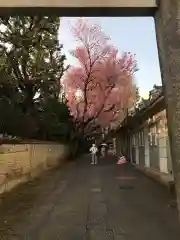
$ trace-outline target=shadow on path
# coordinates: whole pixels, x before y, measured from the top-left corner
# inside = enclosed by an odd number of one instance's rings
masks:
[[[111,240],[175,240],[180,240],[180,226],[176,209],[169,207],[173,197],[166,189],[149,179],[140,172],[133,168],[130,164],[120,165],[116,165],[116,159],[111,157],[100,160],[98,165],[90,165],[90,156],[85,155],[76,162],[60,169],[52,170],[45,174],[39,179],[27,184],[23,187],[18,189],[4,199],[0,207],[0,239],[55,240]]]

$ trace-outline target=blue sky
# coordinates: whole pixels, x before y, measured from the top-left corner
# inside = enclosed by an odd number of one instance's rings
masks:
[[[135,76],[135,80],[140,89],[140,94],[143,96],[147,96],[149,90],[151,90],[154,84],[161,84],[161,77],[157,49],[156,38],[155,33],[154,22],[153,18],[149,17],[145,18],[137,17],[128,17],[124,18],[120,17],[100,17],[96,18],[91,18],[92,21],[100,24],[105,33],[111,37],[112,44],[118,48],[120,52],[127,51],[132,52],[136,54],[139,70]],[[64,17],[61,18],[59,39],[64,46],[64,50],[67,57],[67,63],[72,64],[72,65],[77,64],[73,58],[69,53],[69,50],[73,49],[77,44],[71,34],[69,27],[77,18],[70,18]]]

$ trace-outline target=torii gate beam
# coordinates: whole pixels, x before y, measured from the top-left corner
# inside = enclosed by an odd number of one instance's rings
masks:
[[[156,0],[97,0],[65,0],[67,1],[61,0],[12,0],[0,0],[0,13],[4,15],[5,14],[48,14],[48,15],[52,14],[57,14],[61,16],[81,16],[79,15],[88,16],[108,15],[117,16],[150,16],[154,15],[157,5]]]

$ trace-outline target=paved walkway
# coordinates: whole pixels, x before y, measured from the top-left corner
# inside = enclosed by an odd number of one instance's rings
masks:
[[[54,170],[47,173],[40,179],[26,185],[11,193],[2,201],[0,209],[0,239],[10,239],[14,240],[18,239],[47,240],[129,240],[180,240],[180,226],[176,209],[169,206],[172,199],[165,187],[161,186],[149,179],[129,165],[117,166],[114,161],[106,160],[98,165],[90,165],[87,157],[74,164],[70,164],[60,169]]]

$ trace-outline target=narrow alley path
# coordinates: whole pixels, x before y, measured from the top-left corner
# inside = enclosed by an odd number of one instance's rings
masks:
[[[90,165],[89,157],[85,157],[77,162],[67,165],[59,170],[53,170],[47,173],[40,179],[30,183],[25,187],[20,187],[16,193],[9,194],[1,203],[0,210],[0,239],[21,240],[78,240],[148,240],[180,240],[180,226],[176,209],[170,207],[172,197],[165,188],[152,181],[128,164],[123,166],[117,166],[114,161],[106,160],[98,165]]]

